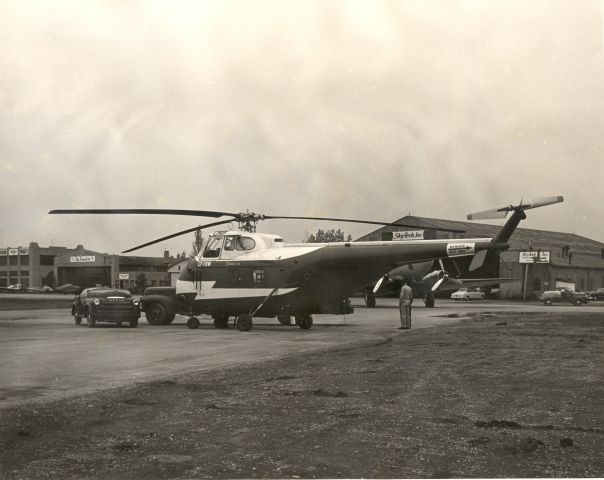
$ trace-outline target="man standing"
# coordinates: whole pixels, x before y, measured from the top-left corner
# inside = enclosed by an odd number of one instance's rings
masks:
[[[401,327],[398,329],[411,329],[411,308],[413,300],[413,293],[411,287],[408,286],[404,279],[399,299],[400,316],[401,322]]]

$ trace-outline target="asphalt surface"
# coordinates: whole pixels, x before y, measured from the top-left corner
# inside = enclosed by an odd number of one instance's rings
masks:
[[[94,329],[75,325],[67,309],[25,310],[0,310],[0,408],[31,402],[42,402],[124,385],[130,385],[171,375],[252,364],[260,361],[307,353],[354,344],[375,343],[407,333],[399,329],[397,299],[378,299],[377,309],[367,309],[359,298],[355,300],[355,314],[345,316],[316,315],[314,327],[309,330],[279,325],[275,319],[257,319],[251,332],[243,333],[232,327],[226,330],[213,329],[210,318],[201,317],[202,325],[197,331],[185,328],[186,317],[178,316],[171,326],[149,326],[143,318],[136,329],[106,325]],[[541,312],[545,311],[604,312],[604,303],[594,303],[584,306],[559,305],[546,307],[539,303],[519,303],[492,301],[457,302],[438,300],[436,309],[426,309],[420,300],[413,309],[413,329],[452,325],[463,317],[494,312]]]

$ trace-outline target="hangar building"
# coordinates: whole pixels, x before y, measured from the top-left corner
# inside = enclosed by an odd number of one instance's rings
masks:
[[[41,247],[35,242],[31,242],[27,247],[0,247],[0,288],[19,283],[24,287],[56,286],[71,283],[84,288],[99,285],[111,285],[119,288],[134,289],[138,287],[143,273],[146,286],[158,286],[169,285],[170,279],[167,272],[168,266],[174,262],[168,251],[164,252],[164,257],[146,257],[113,255],[86,250],[82,245],[72,248],[59,246]]]
[[[101,253],[80,248],[74,251],[58,256],[54,263],[54,274],[58,285],[69,283],[85,288],[98,285],[109,285],[119,288],[134,290],[139,289],[143,286],[165,286],[170,284],[167,269],[171,262],[168,252],[164,252],[164,257],[152,257],[124,256]]]
[[[537,298],[543,290],[555,288],[557,283],[562,282],[574,285],[576,290],[589,291],[604,287],[604,243],[573,234],[523,228],[517,228],[510,240],[510,249],[502,253],[500,264],[500,277],[517,279],[518,280],[500,284],[500,297],[505,298]],[[414,225],[410,228],[385,226],[356,240],[359,241],[380,241],[398,239],[418,239],[475,238],[494,237],[502,226],[411,216],[406,216],[393,223]],[[534,258],[539,258],[539,263],[535,262]]]

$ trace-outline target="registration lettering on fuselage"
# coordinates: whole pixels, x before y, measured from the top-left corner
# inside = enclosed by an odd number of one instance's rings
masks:
[[[458,256],[469,255],[475,253],[475,243],[455,242],[457,243],[447,243],[447,254],[449,257]]]
[[[198,267],[210,267],[212,262],[210,261],[198,261]]]

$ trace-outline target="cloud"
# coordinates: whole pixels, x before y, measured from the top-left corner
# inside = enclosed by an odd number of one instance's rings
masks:
[[[588,181],[599,169],[603,152],[604,92],[602,45],[602,6],[600,2],[533,1],[495,2],[342,2],[324,2],[220,2],[8,3],[0,10],[0,185],[3,204],[11,204],[11,214],[3,222],[0,238],[7,245],[38,243],[77,244],[103,251],[116,251],[194,225],[197,219],[68,217],[42,221],[49,208],[90,207],[122,207],[195,208],[237,212],[246,209],[274,215],[328,216],[393,220],[410,212],[419,215],[462,219],[465,213],[539,195],[564,194],[568,202],[530,215],[530,227],[573,231],[604,240],[604,228],[598,223],[604,193]],[[275,222],[261,226],[264,231],[279,231],[291,242],[326,224]],[[189,249],[189,237],[147,249],[144,253]],[[359,235],[372,229],[351,225],[332,225]]]

